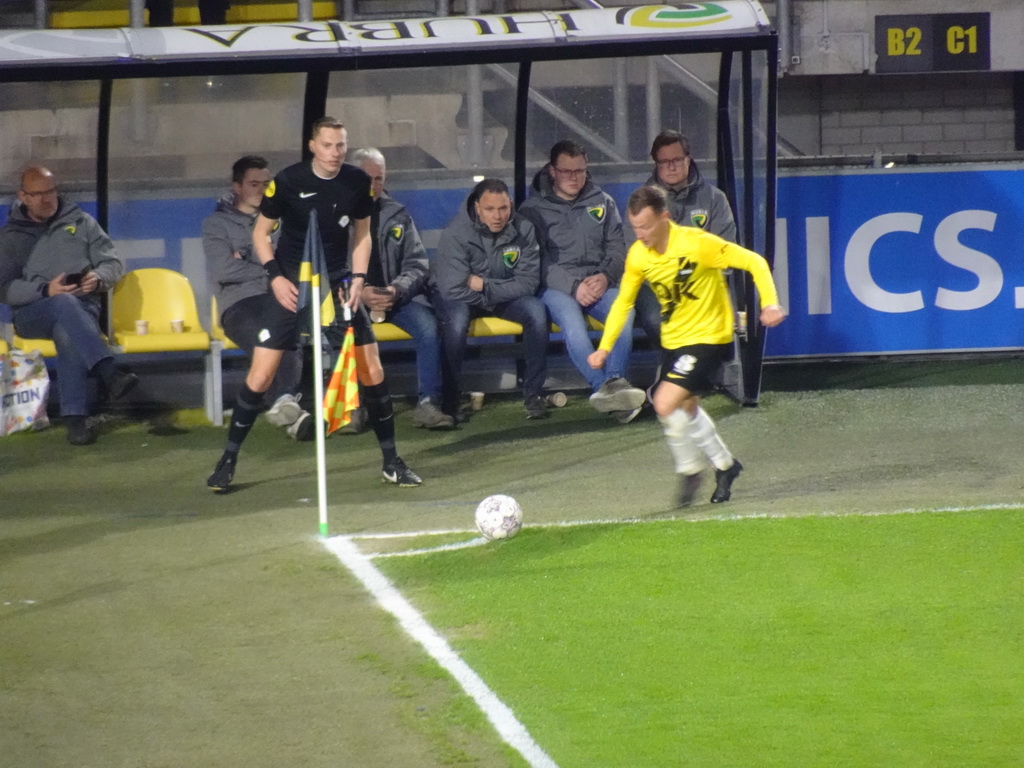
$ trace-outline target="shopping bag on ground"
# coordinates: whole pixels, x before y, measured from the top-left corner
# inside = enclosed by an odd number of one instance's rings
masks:
[[[0,436],[28,430],[39,430],[48,428],[47,405],[50,381],[47,369],[41,352],[34,350],[27,352],[13,349],[0,356]]]

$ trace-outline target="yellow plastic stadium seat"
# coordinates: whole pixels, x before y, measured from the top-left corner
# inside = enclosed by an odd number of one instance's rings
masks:
[[[57,353],[54,342],[48,339],[26,339],[15,334],[13,338],[13,347],[25,352],[35,350],[39,350],[44,357],[55,357]]]
[[[216,296],[211,296],[211,337],[216,340],[220,341],[224,349],[234,350],[239,348],[226,334],[220,322],[220,315]]]
[[[119,28],[128,26],[130,16],[127,2],[120,0],[51,0],[50,26],[54,28]],[[297,18],[296,2],[277,2],[273,0],[251,0],[247,2],[234,2],[225,17],[228,24],[272,22],[294,22]],[[182,5],[178,3],[174,10],[174,21],[176,25],[200,25],[200,16],[195,3]],[[313,19],[318,20],[334,19],[339,16],[334,0],[315,0],[312,5]]]
[[[138,353],[210,350],[210,338],[200,324],[194,293],[187,278],[181,274],[164,268],[145,268],[126,273],[114,288],[112,304],[112,324],[115,344],[125,353]],[[138,319],[148,321],[148,332],[142,336],[135,331]],[[172,332],[171,320],[183,320],[183,332]]]
[[[8,346],[6,341],[2,339],[0,339],[0,354],[5,354],[8,350]]]
[[[385,322],[383,323],[374,323],[372,327],[378,342],[383,342],[405,340],[411,340],[412,336],[394,324]]]
[[[475,337],[500,336],[518,336],[523,334],[523,328],[521,324],[495,317],[479,317],[473,319],[470,324],[469,331],[469,335]]]
[[[588,315],[586,318],[589,329],[595,331],[601,331],[604,327],[603,323]],[[556,324],[552,323],[551,326],[551,330],[554,334],[559,332],[562,330]]]

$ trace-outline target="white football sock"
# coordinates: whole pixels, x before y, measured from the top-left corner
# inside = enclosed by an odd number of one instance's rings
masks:
[[[734,458],[720,437],[714,423],[702,408],[698,407],[696,417],[688,421],[688,434],[690,438],[708,458],[717,470],[725,470],[732,466]]]
[[[681,409],[677,409],[665,418],[659,417],[671,453],[674,459],[677,473],[692,474],[699,472],[703,469],[704,464],[700,450],[688,434],[690,421],[688,415]]]

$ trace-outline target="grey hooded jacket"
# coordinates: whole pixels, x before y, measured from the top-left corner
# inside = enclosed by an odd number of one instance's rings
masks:
[[[602,272],[608,279],[610,288],[617,285],[623,273],[626,252],[621,218],[614,200],[589,178],[576,198],[570,202],[555,195],[550,177],[545,167],[535,176],[533,184],[534,194],[520,206],[520,214],[531,221],[536,228],[542,258],[541,285],[573,296],[581,280]]]
[[[461,301],[487,310],[525,295],[534,295],[539,287],[540,273],[539,247],[534,226],[515,212],[501,233],[493,233],[481,223],[475,213],[475,200],[472,195],[467,200],[466,209],[455,216],[442,232],[437,253],[431,265],[431,278],[442,299],[449,301]],[[484,278],[484,290],[480,292],[470,289],[466,283],[472,274]]]
[[[670,217],[678,224],[703,229],[719,236],[731,242],[736,242],[736,225],[732,211],[725,193],[713,185],[705,181],[695,161],[691,159],[687,183],[677,190],[668,187],[659,181],[656,174],[648,179],[647,184],[661,187],[668,195]]]
[[[385,194],[379,198],[378,227],[376,234],[385,283],[397,289],[396,306],[403,304],[425,291],[429,278],[429,266],[426,252],[414,222],[404,205]]]
[[[124,273],[124,266],[116,255],[112,241],[96,220],[71,202],[60,196],[57,212],[49,221],[41,223],[29,219],[20,203],[13,204],[7,223],[0,230],[0,300],[16,308],[44,298],[44,291],[49,281],[63,273],[95,272],[100,284],[96,291],[79,299],[100,303],[102,293],[112,288]]]
[[[266,293],[267,287],[266,274],[255,253],[252,240],[252,229],[257,214],[247,214],[235,208],[233,196],[229,194],[219,201],[214,212],[204,220],[202,227],[203,246],[206,258],[207,270],[221,316],[230,307],[241,300]],[[235,257],[236,252],[241,258]]]

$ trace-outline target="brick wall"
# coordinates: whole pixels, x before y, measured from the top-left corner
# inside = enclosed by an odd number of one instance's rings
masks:
[[[810,84],[806,78],[796,78],[795,88],[807,87],[820,88],[820,155],[853,155],[874,153],[980,153],[1013,151],[1014,142],[1013,81],[1010,73],[983,73],[966,75],[888,76],[827,76],[813,79],[821,82]]]

